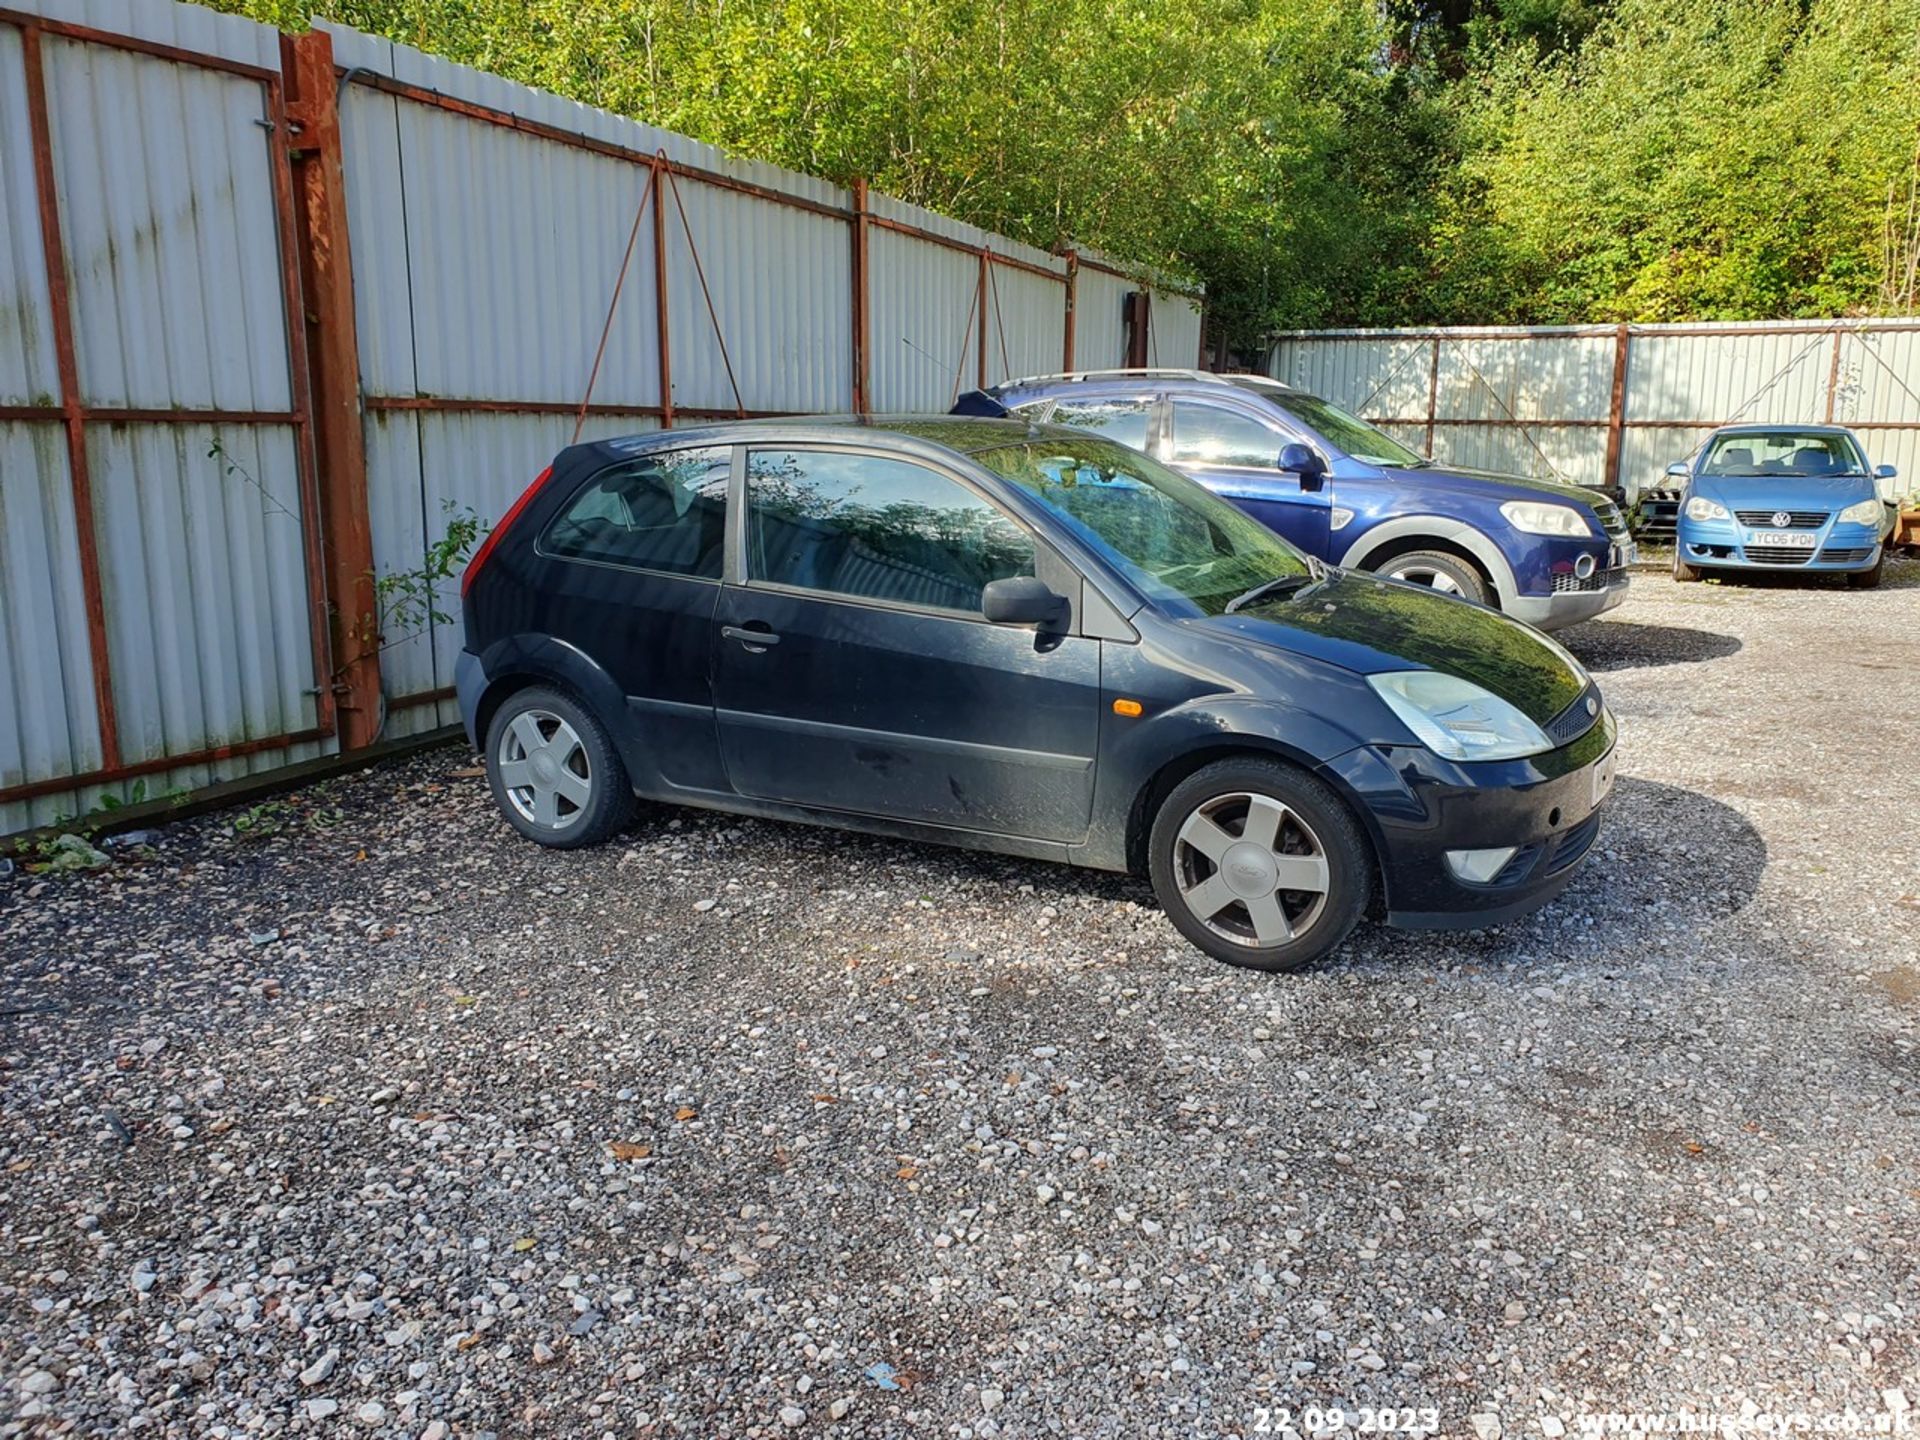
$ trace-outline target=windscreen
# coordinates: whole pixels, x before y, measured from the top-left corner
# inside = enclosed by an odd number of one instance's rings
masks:
[[[1310,568],[1304,557],[1272,532],[1211,492],[1134,450],[1094,436],[1048,436],[1043,439],[976,452],[973,459],[1033,495],[1083,541],[1172,614],[1217,615],[1252,588],[1285,576],[1308,576]]]

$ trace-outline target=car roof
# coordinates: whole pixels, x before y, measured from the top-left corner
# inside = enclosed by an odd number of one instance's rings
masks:
[[[1158,388],[1197,389],[1202,388],[1236,388],[1254,393],[1284,394],[1303,393],[1296,387],[1264,375],[1215,372],[1190,368],[1164,367],[1146,367],[1063,372],[1010,379],[993,386],[988,393],[998,396],[1016,392],[1037,392],[1072,386],[1105,389],[1147,382]]]
[[[1711,435],[1751,433],[1840,434],[1849,436],[1852,432],[1847,427],[1829,423],[1776,422],[1741,422],[1715,428]]]
[[[747,443],[843,443],[856,437],[863,447],[919,455],[935,452],[964,455],[1047,437],[1085,439],[1085,432],[1062,426],[1042,424],[1021,418],[960,417],[942,414],[850,415],[805,415],[720,422],[585,441],[582,446],[612,458],[650,453],[659,449]]]

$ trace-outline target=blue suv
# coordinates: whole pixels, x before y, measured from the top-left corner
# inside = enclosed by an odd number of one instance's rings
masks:
[[[1591,619],[1625,600],[1636,552],[1618,507],[1596,491],[1581,487],[1440,466],[1320,397],[1264,377],[1185,370],[1122,370],[1053,375],[1015,380],[962,398],[957,410],[1006,414],[1093,431],[1145,452],[1201,482],[1313,557],[1468,598],[1549,631]]]

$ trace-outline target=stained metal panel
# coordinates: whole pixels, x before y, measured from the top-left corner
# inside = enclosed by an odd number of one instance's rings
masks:
[[[288,426],[114,424],[88,427],[89,456],[121,749],[129,763],[309,729],[317,724],[316,687],[294,431]]]
[[[412,353],[418,394],[467,399],[567,402],[581,399],[647,176],[646,168],[402,99],[398,104],[398,167],[402,177],[407,244],[398,254],[374,252],[367,263],[403,267],[412,303]],[[658,402],[651,225],[643,222],[594,395],[604,403],[649,404]],[[385,291],[399,288],[398,274],[379,282]]]
[[[1608,413],[1615,348],[1612,335],[1522,338],[1447,337],[1441,344],[1437,416],[1442,418],[1488,420],[1546,417],[1558,420],[1604,419]],[[1405,417],[1413,419],[1425,411],[1425,404]]]
[[[1818,422],[1824,419],[1826,388],[1831,367],[1832,337],[1826,334],[1766,333],[1715,335],[1668,335],[1647,327],[1633,332],[1627,378],[1626,415],[1633,419],[1712,419],[1722,423],[1742,421]]]
[[[57,400],[58,375],[31,151],[20,32],[0,25],[0,138],[0,211],[8,217],[0,241],[0,405],[50,404]]]
[[[721,410],[737,404],[725,363],[730,360],[742,407],[750,411],[843,412],[853,409],[851,223],[684,178],[668,183],[666,229],[672,342],[671,363],[675,404]],[[695,264],[696,249],[715,308],[711,318]],[[642,289],[651,289],[651,271],[641,278]]]
[[[64,429],[56,423],[0,424],[0,788],[97,769],[102,762],[90,662]],[[57,807],[50,801],[0,804],[0,834],[49,819]]]
[[[882,228],[870,233],[870,338],[874,409],[879,412],[944,411],[950,407],[955,393],[978,384],[977,350],[980,265],[976,256]]]
[[[1201,310],[1197,302],[1183,295],[1152,289],[1148,332],[1150,365],[1182,368],[1193,367],[1199,363],[1202,326]]]
[[[988,378],[992,382],[1059,370],[1062,361],[1065,324],[1065,280],[995,264],[991,269],[988,348]]]
[[[279,33],[271,28],[234,15],[220,13],[195,4],[162,4],[149,0],[8,0],[7,8],[69,24],[167,46],[222,60],[272,70],[279,66]]]
[[[1089,370],[1121,367],[1127,363],[1124,305],[1126,295],[1136,287],[1127,279],[1082,265],[1078,272],[1076,288],[1076,325],[1074,369]]]
[[[50,35],[45,44],[53,151],[83,396],[88,405],[284,412],[292,408],[282,273],[270,170],[266,99],[259,81]]]
[[[1271,357],[1269,375],[1364,416],[1409,417],[1424,416],[1428,408],[1433,367],[1433,346],[1428,340],[1381,336],[1332,344],[1297,338],[1278,341]],[[1424,427],[1402,440],[1423,453],[1426,447]]]

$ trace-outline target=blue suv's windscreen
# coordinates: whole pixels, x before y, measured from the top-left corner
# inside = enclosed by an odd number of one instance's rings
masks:
[[[1337,449],[1364,463],[1393,468],[1406,468],[1427,465],[1426,459],[1373,426],[1326,400],[1300,391],[1285,391],[1261,387],[1255,393],[1293,417]]]
[[[1135,451],[1104,439],[1085,437],[1056,437],[977,452],[974,459],[1034,495],[1087,544],[1173,614],[1218,615],[1270,585],[1276,590],[1311,577],[1312,565],[1298,552],[1228,502]]]

